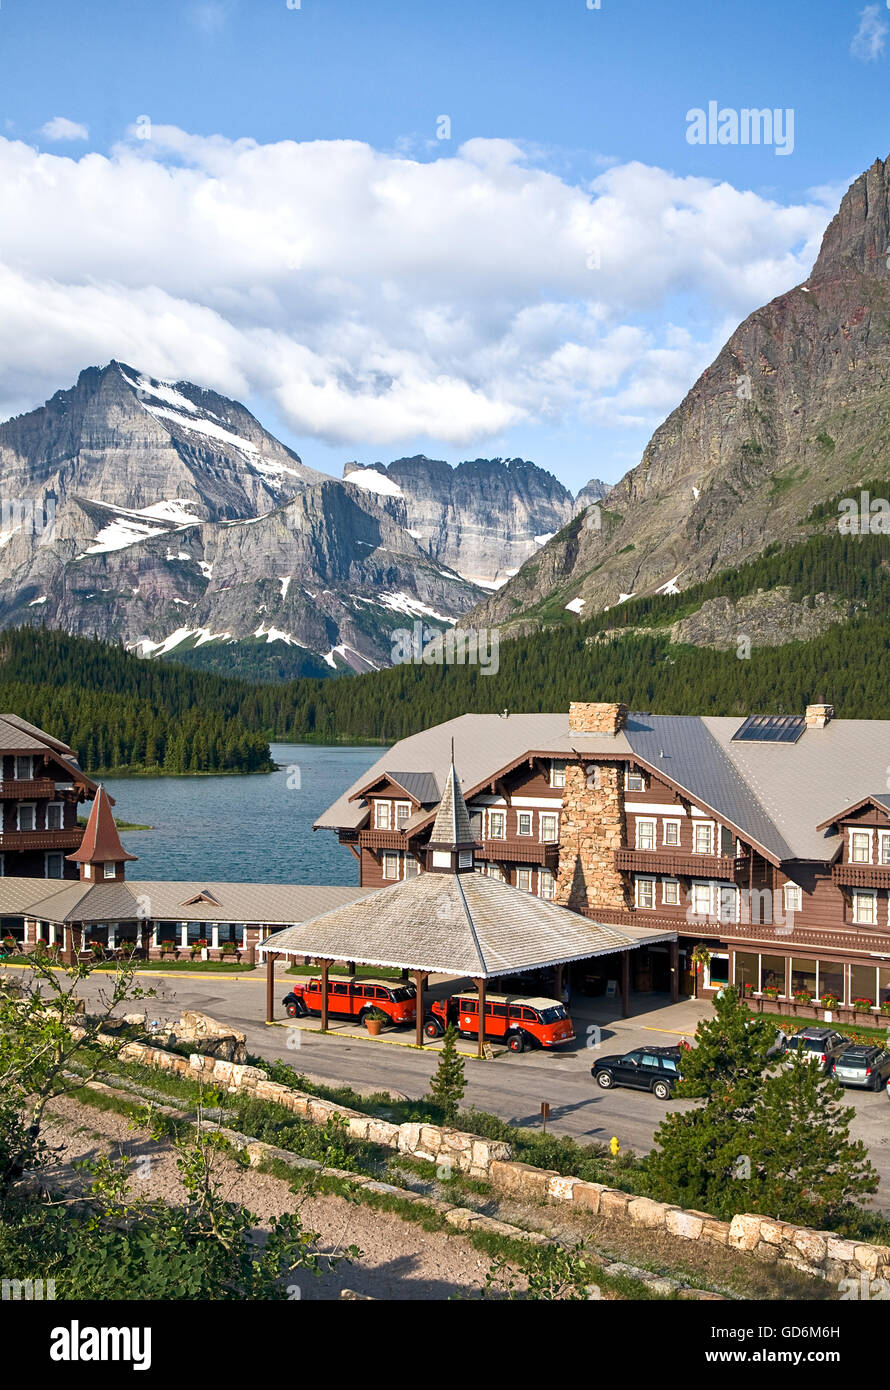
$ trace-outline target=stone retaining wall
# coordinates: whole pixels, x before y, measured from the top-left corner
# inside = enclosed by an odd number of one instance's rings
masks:
[[[746,1253],[763,1262],[784,1265],[837,1284],[851,1278],[859,1289],[863,1277],[890,1280],[890,1247],[873,1245],[751,1214],[738,1214],[728,1223],[707,1214],[619,1191],[599,1184],[510,1161],[495,1160],[490,1167],[489,1178],[493,1185],[520,1200],[554,1203],[567,1201],[585,1212],[644,1227],[664,1230],[675,1237],[702,1241]]]
[[[231,1092],[244,1092],[283,1107],[313,1123],[324,1124],[337,1115],[350,1135],[413,1157],[449,1165],[474,1177],[486,1180],[518,1200],[545,1203],[569,1203],[587,1213],[638,1226],[664,1230],[672,1236],[723,1246],[770,1264],[782,1264],[837,1285],[850,1278],[860,1287],[864,1278],[890,1280],[890,1247],[867,1244],[751,1214],[739,1214],[727,1223],[704,1213],[634,1195],[593,1182],[513,1161],[508,1144],[452,1129],[424,1123],[393,1124],[271,1081],[262,1069],[196,1054],[188,1058],[140,1043],[129,1043],[119,1052],[122,1059],[225,1085]]]

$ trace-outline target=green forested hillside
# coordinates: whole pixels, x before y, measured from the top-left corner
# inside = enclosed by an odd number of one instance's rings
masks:
[[[390,741],[465,712],[566,710],[571,699],[622,700],[633,708],[654,712],[730,714],[800,712],[809,701],[833,700],[841,717],[890,718],[890,541],[884,536],[846,537],[831,534],[762,557],[674,596],[635,600],[583,623],[558,627],[500,644],[498,673],[487,676],[479,666],[405,665],[359,677],[255,684],[161,662],[139,660],[117,647],[39,629],[8,630],[0,638],[0,707],[18,713],[72,743],[90,772],[156,767],[165,772],[250,771],[269,767],[267,741]],[[789,585],[796,600],[821,591],[866,606],[815,640],[753,650],[749,659],[739,660],[734,653],[670,644],[669,624],[719,593],[734,597],[779,585]],[[604,628],[663,627],[665,632],[601,637]]]

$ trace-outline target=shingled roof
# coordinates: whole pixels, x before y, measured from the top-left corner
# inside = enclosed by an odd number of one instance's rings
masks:
[[[97,790],[80,847],[66,857],[69,861],[84,864],[96,864],[110,862],[135,861],[138,857],[125,850],[121,842],[105,787],[100,785]]]
[[[368,896],[267,937],[259,949],[274,954],[360,962],[379,967],[413,969],[459,977],[490,978],[614,953],[656,942],[675,940],[677,933],[600,923],[478,873],[462,875],[429,873],[371,892]]]

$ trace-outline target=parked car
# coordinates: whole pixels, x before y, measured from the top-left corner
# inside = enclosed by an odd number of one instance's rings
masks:
[[[796,1051],[805,1052],[808,1060],[819,1063],[826,1075],[832,1072],[839,1056],[850,1044],[850,1040],[837,1032],[823,1027],[807,1027],[787,1039],[786,1054]]]
[[[890,1078],[890,1051],[874,1045],[850,1045],[843,1050],[836,1060],[834,1074],[845,1087],[855,1087],[880,1091]]]
[[[611,1055],[599,1058],[591,1069],[591,1075],[600,1087],[607,1090],[617,1086],[624,1086],[651,1091],[658,1099],[667,1100],[682,1077],[683,1048],[677,1047],[653,1047],[646,1049],[638,1049],[623,1055]]]
[[[529,1044],[551,1049],[573,1041],[575,1035],[571,1019],[565,1007],[560,1001],[542,997],[529,997],[487,992],[483,1035],[488,1038],[505,1041],[511,1051],[521,1054]],[[460,1034],[479,1037],[479,996],[475,993],[463,993],[434,1001],[424,1028],[427,1037],[433,1039],[443,1036],[448,1023],[452,1023]]]
[[[333,1016],[351,1018],[363,1023],[366,1014],[374,1007],[381,1009],[395,1025],[408,1026],[416,1021],[416,991],[414,985],[371,979],[339,979],[328,977],[328,1013]],[[320,977],[310,977],[293,987],[282,1002],[289,1017],[300,1017],[308,1014],[321,1015],[322,982]]]

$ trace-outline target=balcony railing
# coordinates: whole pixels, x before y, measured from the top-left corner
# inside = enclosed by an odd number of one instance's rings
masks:
[[[374,849],[380,848],[397,850],[407,848],[408,838],[404,831],[396,829],[363,829],[358,832],[358,844],[363,847]]]
[[[482,839],[479,857],[487,860],[553,866],[558,865],[559,853],[559,842],[541,842],[528,837],[524,838]]]
[[[75,827],[63,830],[11,831],[0,833],[0,851],[24,851],[45,849],[59,851],[76,849],[80,846],[84,832],[84,827]]]
[[[40,800],[53,800],[56,796],[55,782],[50,778],[37,778],[28,780],[6,780],[0,781],[0,798],[7,799]]]
[[[749,869],[748,858],[719,855],[689,854],[666,850],[645,850],[622,848],[614,851],[615,868],[623,872],[653,873],[677,877],[724,879],[734,882],[746,881]]]
[[[871,865],[844,863],[837,863],[832,866],[832,879],[834,883],[843,886],[890,889],[890,865]]]

